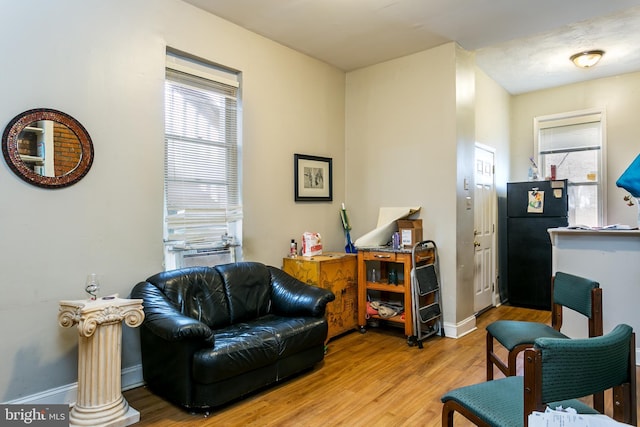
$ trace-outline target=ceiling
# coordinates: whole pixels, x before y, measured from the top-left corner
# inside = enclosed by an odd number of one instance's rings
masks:
[[[184,0],[184,1],[291,48],[348,71],[429,49],[454,40],[466,50],[475,51],[477,65],[511,94],[518,94],[581,81],[640,71],[640,0]],[[591,69],[578,69],[567,59],[575,52],[599,48],[606,52],[601,62]]]

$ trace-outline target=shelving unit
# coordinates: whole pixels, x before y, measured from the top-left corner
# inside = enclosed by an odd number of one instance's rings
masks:
[[[400,249],[396,250],[386,247],[378,248],[358,248],[358,324],[361,332],[366,332],[367,320],[374,320],[383,321],[404,328],[404,333],[408,338],[414,335],[412,317],[411,281],[412,255],[411,249]],[[383,318],[377,315],[371,315],[367,319],[367,306],[368,296],[375,295],[386,301],[401,301],[405,312],[389,318]],[[389,283],[389,271],[396,270],[397,284]],[[379,279],[376,277],[372,278],[367,276],[374,268],[379,274]]]
[[[23,129],[19,137],[20,143],[19,154],[22,161],[38,174],[48,176],[53,176],[54,169],[53,158],[53,122],[45,120],[33,123]],[[29,143],[27,147],[27,140]]]
[[[44,165],[44,159],[40,152],[39,154],[37,148],[41,142],[44,134],[44,129],[40,127],[34,126],[37,123],[33,123],[32,125],[26,126],[19,136],[19,143],[18,152],[21,160],[33,170],[35,170],[35,167],[39,167]]]

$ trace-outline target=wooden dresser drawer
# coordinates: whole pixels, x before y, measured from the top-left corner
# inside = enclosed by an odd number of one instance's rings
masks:
[[[375,261],[396,262],[397,254],[392,252],[378,252],[373,251],[369,252],[363,252],[363,259],[366,261]]]

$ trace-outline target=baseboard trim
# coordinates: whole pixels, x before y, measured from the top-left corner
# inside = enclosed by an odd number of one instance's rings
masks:
[[[7,402],[4,404],[68,404],[72,407],[75,403],[77,398],[77,382],[65,385],[47,390]],[[144,381],[142,375],[142,365],[139,364],[132,367],[123,369],[121,373],[121,385],[123,391],[138,387],[144,385]]]
[[[467,318],[462,321],[455,324],[444,322],[443,325],[446,337],[455,338],[459,338],[477,329],[476,324],[476,319],[475,315],[474,315]]]
[[[129,390],[135,388],[142,386],[144,383],[142,372],[142,366],[143,365],[139,364],[132,367],[127,368],[122,370],[122,380],[121,384],[123,391]]]

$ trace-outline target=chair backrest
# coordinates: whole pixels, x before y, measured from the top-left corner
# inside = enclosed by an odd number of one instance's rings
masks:
[[[617,325],[610,333],[599,337],[579,339],[540,338],[536,340],[533,348],[525,350],[525,420],[532,411],[544,411],[546,403],[579,398],[613,388],[616,401],[614,416],[617,420],[635,425],[637,420],[635,358],[635,336],[630,325]]]
[[[592,289],[599,288],[599,283],[595,281],[585,278],[562,272],[556,272],[553,281],[553,303],[567,307],[584,315],[590,318],[593,316],[592,309],[592,302],[591,293]]]
[[[590,279],[562,272],[557,272],[552,279],[553,298],[552,311],[552,325],[555,329],[560,330],[562,326],[562,307],[566,307],[584,315],[589,319],[589,336],[593,337],[602,335],[602,290],[599,286],[599,283]]]

